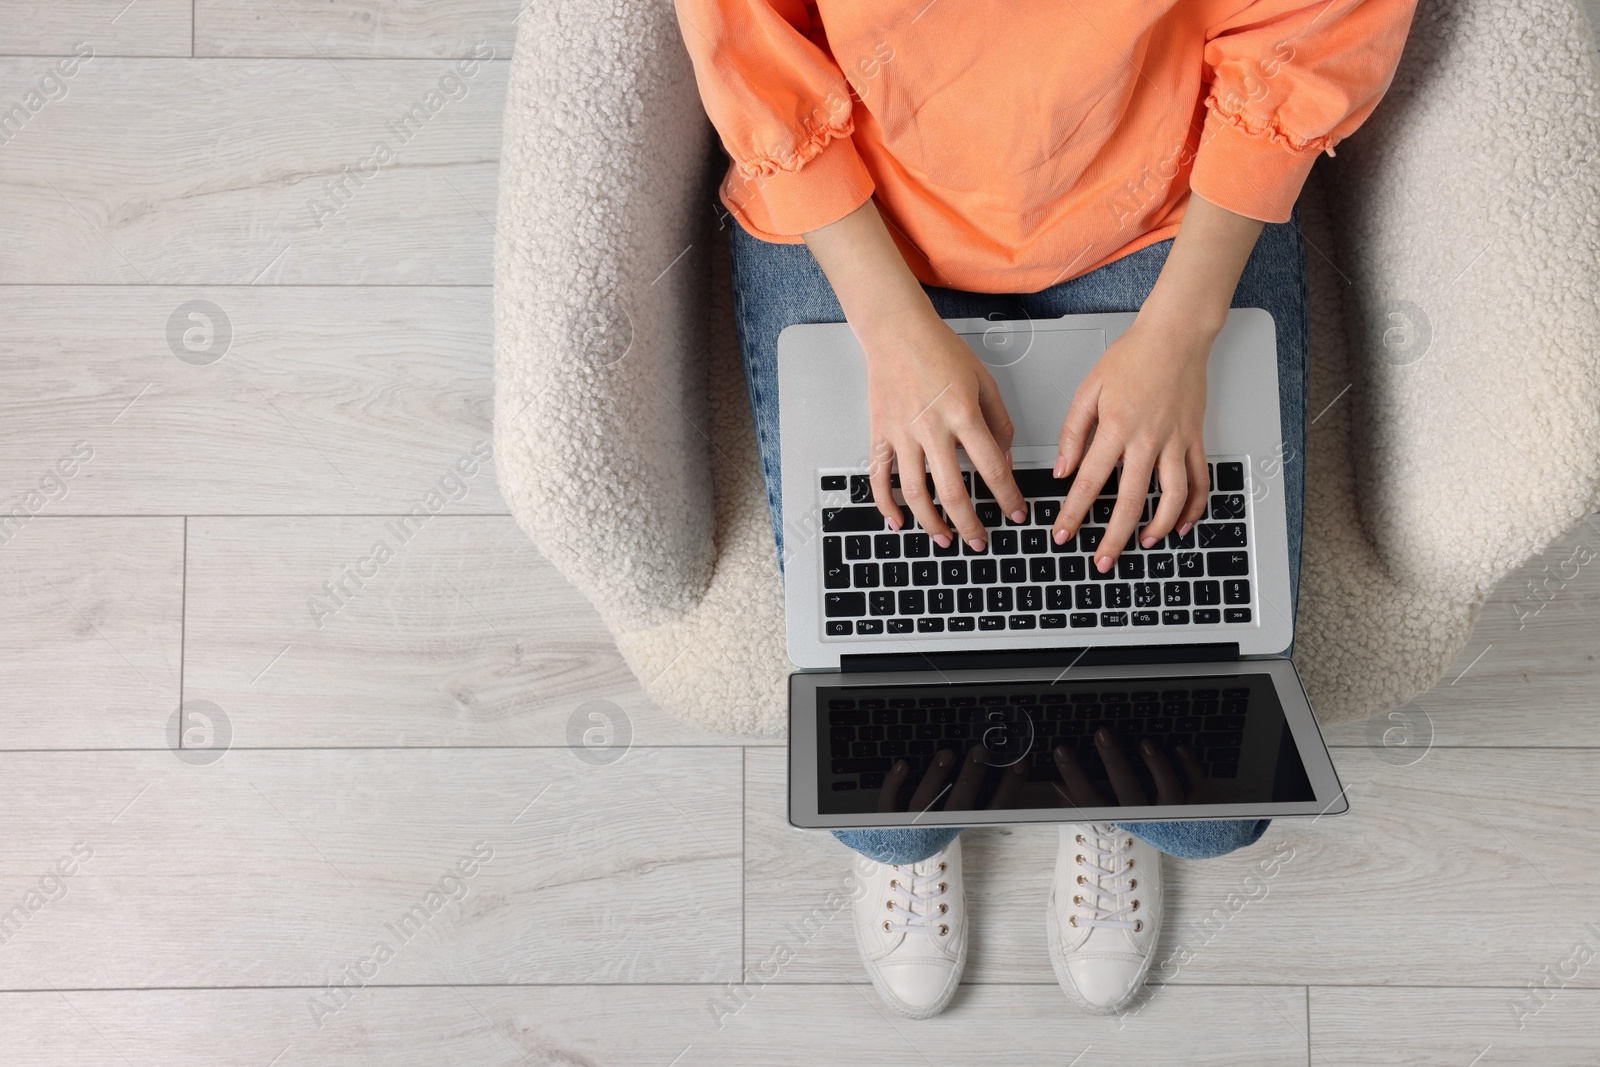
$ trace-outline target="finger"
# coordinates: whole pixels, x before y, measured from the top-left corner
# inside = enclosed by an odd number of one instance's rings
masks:
[[[984,368],[980,377],[978,401],[983,418],[1002,453],[1010,451],[1014,437],[1014,425],[1005,407],[997,385],[991,373]]]
[[[1176,748],[1176,753],[1179,763],[1188,779],[1189,791],[1191,795],[1202,787],[1207,781],[1207,776],[1203,766],[1196,755],[1186,744],[1180,743]]]
[[[1019,524],[1027,519],[1025,499],[1016,484],[1008,456],[1009,440],[1002,443],[995,438],[985,412],[983,419],[972,419],[961,424],[958,428],[959,439],[974,467],[992,492],[1003,513]],[[1001,408],[1001,414],[1009,426],[1009,419]]]
[[[983,779],[988,769],[988,752],[984,746],[978,745],[969,751],[952,790],[944,810],[972,810]]]
[[[1162,454],[1159,466],[1160,495],[1156,509],[1150,521],[1141,533],[1140,542],[1146,549],[1152,548],[1174,528],[1187,503],[1189,484],[1184,456],[1172,449]]]
[[[1076,469],[1086,452],[1097,420],[1099,388],[1098,380],[1092,378],[1082,383],[1074,395],[1063,423],[1058,443],[1058,458],[1053,472],[1055,478],[1061,479]]]
[[[1125,548],[1129,544],[1141,519],[1152,467],[1151,461],[1144,457],[1134,457],[1131,452],[1125,459],[1117,500],[1105,532],[1096,551],[1096,566],[1100,573],[1108,573]]]
[[[1053,538],[1059,545],[1075,534],[1088,514],[1093,503],[1113,471],[1122,451],[1122,445],[1108,434],[1097,434],[1081,465],[1054,524]]]
[[[1185,803],[1186,791],[1173,766],[1159,747],[1151,739],[1145,738],[1140,745],[1141,755],[1155,782],[1157,793],[1156,803],[1164,805]]]
[[[928,490],[923,449],[916,440],[905,440],[898,450],[901,493],[921,527],[925,530],[943,547],[948,547],[950,534],[938,511]]]
[[[885,439],[873,443],[871,460],[869,464],[869,477],[875,505],[884,516],[892,529],[899,530],[903,525],[903,516],[893,497],[891,485],[891,472],[895,458],[895,450]]]
[[[1077,807],[1090,808],[1110,806],[1104,796],[1086,775],[1071,749],[1058,745],[1053,752],[1054,763],[1066,787],[1066,795],[1070,803]]]
[[[989,810],[1009,809],[1015,807],[1021,789],[1027,778],[1027,769],[1025,763],[1019,762],[1006,768],[1002,773],[1001,780],[995,794],[987,806]]]
[[[1178,521],[1177,531],[1180,536],[1186,536],[1190,528],[1205,513],[1209,497],[1210,483],[1208,464],[1202,443],[1196,442],[1186,453],[1188,484],[1191,488],[1187,504]]]
[[[957,535],[976,551],[983,551],[987,543],[987,533],[966,490],[955,449],[955,442],[952,438],[929,451],[928,460],[948,523],[947,529],[953,526]]]
[[[956,761],[956,755],[951,749],[941,749],[935,755],[932,763],[912,797],[907,810],[915,812],[925,811],[934,804],[945,787]]]
[[[899,805],[898,799],[910,772],[909,764],[903,759],[898,759],[886,774],[878,799],[878,813],[897,812],[903,810]]]
[[[1114,733],[1108,728],[1102,727],[1096,734],[1097,749],[1106,768],[1114,791],[1122,806],[1142,806],[1148,803],[1147,795]]]

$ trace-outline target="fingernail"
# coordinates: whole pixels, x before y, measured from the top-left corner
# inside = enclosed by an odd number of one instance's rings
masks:
[[[954,758],[951,751],[947,749],[942,749],[937,756],[937,761],[941,767],[949,766]]]
[[[948,534],[935,534],[932,539],[942,548],[948,548],[952,542]]]
[[[1111,569],[1112,561],[1109,556],[1099,556],[1096,561],[1097,569],[1100,573],[1107,573]]]
[[[1053,533],[1054,543],[1063,545],[1067,537],[1065,530],[1058,528]]]
[[[1157,543],[1157,539],[1153,537],[1146,537],[1141,542],[1142,547],[1146,549],[1150,549]]]
[[[901,519],[891,517],[891,518],[886,519],[890,530],[897,532],[901,529],[902,523]]]
[[[1005,453],[1005,458],[1008,465],[1012,465],[1013,461],[1012,451],[1008,449]]]
[[[1189,522],[1183,522],[1178,529],[1178,533],[1180,537],[1187,536],[1192,528],[1193,524]]]
[[[1059,457],[1053,469],[1053,477],[1058,480],[1064,476],[1065,461],[1063,457]]]
[[[1020,508],[1015,510],[1010,514],[1010,518],[1014,521],[1021,523],[1026,522],[1028,516],[1025,510]]]
[[[1153,755],[1155,751],[1155,746],[1150,740],[1146,739],[1141,743],[1141,748],[1144,753],[1148,755]]]
[[[986,546],[985,540],[979,538],[972,538],[965,543],[976,552],[980,552],[984,550]]]

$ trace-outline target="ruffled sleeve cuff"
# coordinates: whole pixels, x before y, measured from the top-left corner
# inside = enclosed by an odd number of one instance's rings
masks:
[[[731,166],[720,190],[722,202],[754,236],[791,243],[800,235],[839,220],[862,205],[874,192],[874,184],[851,139],[853,121],[819,128],[796,152],[784,157],[769,157]]]
[[[1263,121],[1241,113],[1223,113],[1214,94],[1206,100],[1207,117],[1190,179],[1190,188],[1206,200],[1235,213],[1270,223],[1286,222],[1319,152],[1333,153],[1333,137],[1302,140],[1281,129],[1274,120]]]

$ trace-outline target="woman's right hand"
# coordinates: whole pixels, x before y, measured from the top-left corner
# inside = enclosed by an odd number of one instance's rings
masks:
[[[1012,476],[1009,452],[1014,429],[991,372],[937,314],[929,303],[925,311],[914,310],[889,319],[878,318],[854,327],[866,355],[871,432],[870,477],[876,504],[894,530],[904,526],[903,515],[892,494],[890,473],[898,467],[901,493],[918,523],[942,547],[949,547],[953,531],[975,550],[982,550],[989,538],[964,485],[956,449],[961,446],[1005,513],[1017,521],[1026,521],[1026,503]],[[922,474],[926,463],[946,515],[942,519]]]
[[[992,375],[972,351],[939,317],[870,199],[844,217],[802,236],[827,277],[867,358],[871,422],[870,476],[876,504],[894,529],[902,528],[905,519],[892,494],[890,476],[896,465],[901,475],[901,492],[920,525],[944,548],[951,544],[952,530],[977,551],[987,545],[988,536],[964,487],[956,451],[962,446],[1005,514],[1021,522],[1026,504],[1012,477],[1008,455],[1013,429]],[[941,517],[927,490],[924,463],[930,471],[949,522]]]

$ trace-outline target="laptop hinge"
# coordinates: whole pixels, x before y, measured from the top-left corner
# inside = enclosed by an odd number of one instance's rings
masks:
[[[1239,645],[1235,642],[1208,644],[1159,645],[1136,647],[1065,648],[863,654],[846,654],[841,656],[840,668],[842,673],[936,670],[1010,669],[1040,667],[1107,666],[1202,662],[1226,662],[1240,659]]]

